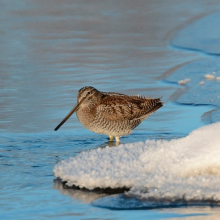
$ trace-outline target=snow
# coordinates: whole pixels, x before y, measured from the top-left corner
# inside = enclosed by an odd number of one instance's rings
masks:
[[[184,85],[190,82],[190,79],[189,78],[185,78],[187,79],[179,80],[178,83],[180,85]]]
[[[117,147],[112,147],[100,148],[83,152],[74,157],[59,162],[54,168],[54,175],[67,182],[69,186],[73,185],[89,189],[93,189],[97,187],[104,188],[109,187],[113,188],[126,187],[130,188],[126,195],[143,199],[148,199],[176,201],[180,200],[189,201],[220,201],[220,137],[219,133],[220,127],[220,122],[202,127],[194,131],[184,138],[169,140],[148,140],[145,142],[141,142],[126,144],[122,144]]]
[[[204,77],[208,80],[214,80],[215,78],[216,77],[212,74],[206,74]]]
[[[206,83],[204,81],[200,81],[199,84],[200,85],[204,85]]]

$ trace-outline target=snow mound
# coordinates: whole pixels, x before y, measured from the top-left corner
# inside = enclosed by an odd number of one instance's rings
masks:
[[[220,137],[219,133],[220,129],[220,122],[202,127],[194,131],[184,138],[169,140],[148,140],[145,142],[140,142],[121,145],[117,147],[112,147],[100,148],[83,152],[74,157],[62,161],[54,166],[54,175],[67,182],[69,186],[73,185],[89,189],[110,187],[112,188],[127,187],[132,189],[126,195],[142,199],[179,201],[177,200],[192,201],[220,201]]]

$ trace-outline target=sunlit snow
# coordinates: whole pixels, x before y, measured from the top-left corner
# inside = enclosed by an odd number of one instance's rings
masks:
[[[178,81],[179,85],[184,85],[190,82],[190,79],[188,78],[181,80]]]
[[[83,152],[74,157],[62,161],[54,167],[54,175],[67,182],[68,185],[74,185],[91,189],[98,187],[103,188],[110,187],[114,188],[123,187],[128,187],[132,189],[126,194],[143,199],[165,199],[175,201],[182,199],[185,201],[202,201],[206,200],[213,201],[220,201],[220,137],[219,133],[220,129],[220,122],[206,126],[202,127],[194,131],[184,138],[169,140],[148,140],[145,142],[140,142],[121,145],[117,147],[112,147],[100,148]]]
[[[216,77],[212,74],[206,74],[204,77],[208,80],[214,80],[215,78]]]

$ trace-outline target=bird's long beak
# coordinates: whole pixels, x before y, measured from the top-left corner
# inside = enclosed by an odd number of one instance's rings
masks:
[[[54,130],[55,131],[57,131],[69,118],[74,112],[78,110],[79,107],[83,100],[81,102],[77,103],[74,107],[68,114],[61,122]]]

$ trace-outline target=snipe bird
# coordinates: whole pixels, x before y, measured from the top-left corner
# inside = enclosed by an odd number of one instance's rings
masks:
[[[77,117],[81,124],[90,130],[96,133],[108,135],[112,142],[115,136],[116,142],[120,142],[120,137],[126,135],[130,134],[135,127],[136,127],[151,114],[163,106],[164,103],[158,98],[154,99],[142,96],[136,95],[130,96],[118,93],[110,92],[101,92],[94,88],[90,86],[84,87],[79,90],[78,95],[77,103],[74,107],[58,126],[54,129],[55,131],[59,129],[74,112],[76,112]]]

